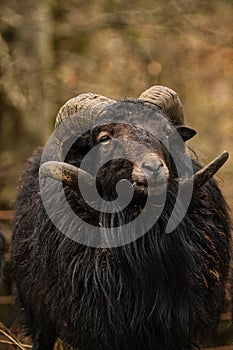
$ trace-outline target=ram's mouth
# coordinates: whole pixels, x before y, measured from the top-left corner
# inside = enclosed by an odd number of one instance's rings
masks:
[[[138,194],[154,196],[160,195],[166,191],[167,185],[166,181],[160,181],[149,186],[148,185],[147,181],[143,182],[144,181],[133,181],[132,185],[135,193]]]
[[[136,193],[140,193],[138,194],[142,193],[143,195],[147,195],[148,193],[148,187],[146,183],[133,181],[132,186],[135,194]]]
[[[133,182],[132,184],[134,189],[135,189],[139,188],[143,190],[147,190],[147,186],[148,187],[146,182],[137,181],[133,181]]]

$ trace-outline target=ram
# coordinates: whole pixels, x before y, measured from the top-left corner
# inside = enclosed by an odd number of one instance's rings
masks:
[[[33,350],[52,350],[57,337],[75,348],[82,350],[174,350],[184,350],[199,349],[203,338],[217,326],[223,303],[225,286],[230,257],[230,220],[225,201],[215,181],[212,177],[229,156],[226,151],[207,166],[203,168],[185,142],[195,135],[195,131],[185,126],[182,105],[176,93],[167,87],[153,86],[136,99],[129,98],[121,101],[113,101],[103,96],[92,94],[82,94],[68,101],[59,111],[53,135],[45,148],[37,151],[30,159],[21,179],[20,189],[17,200],[14,232],[12,242],[12,262],[18,298],[22,313],[21,324],[33,339]]]

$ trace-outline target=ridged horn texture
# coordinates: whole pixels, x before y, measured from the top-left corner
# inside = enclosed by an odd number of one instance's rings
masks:
[[[89,130],[92,129],[96,119],[101,112],[108,106],[116,102],[108,98],[99,94],[85,93],[86,94],[81,94],[67,101],[60,109],[57,115],[55,126],[55,136],[60,146],[60,153],[62,150],[65,142],[73,137],[80,136],[85,133]]]
[[[62,182],[67,185],[71,187],[77,194],[81,195],[79,187],[79,183],[78,180],[82,180],[85,185],[87,190],[89,194],[93,194],[91,189],[95,183],[95,179],[87,172],[77,167],[67,163],[54,161],[50,161],[45,163],[40,166],[39,173],[40,177],[49,177]]]
[[[184,125],[184,116],[183,107],[179,97],[175,91],[167,87],[163,86],[156,85],[151,87],[145,91],[139,96],[139,100],[143,100],[144,102],[149,103],[155,105],[160,108],[163,112],[169,116],[171,121],[173,125],[177,126]]]
[[[108,98],[104,96],[98,94],[88,93],[84,93],[86,94],[81,94],[67,101],[60,109],[57,115],[55,126],[56,127],[62,123],[66,118],[78,117],[80,122],[86,122],[91,125],[92,125],[98,114],[106,107],[115,102],[115,101]]]

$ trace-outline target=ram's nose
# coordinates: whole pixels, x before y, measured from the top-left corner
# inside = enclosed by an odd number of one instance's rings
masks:
[[[169,172],[167,167],[164,161],[157,155],[151,154],[146,154],[142,159],[137,161],[134,165],[133,167],[132,178],[135,184],[141,186],[145,186],[149,185],[151,188],[151,186],[157,191],[159,186],[160,187],[164,184],[165,184],[169,176]]]
[[[141,164],[141,168],[147,177],[152,178],[158,175],[162,169],[164,165],[162,161],[158,158],[148,155],[143,160]]]

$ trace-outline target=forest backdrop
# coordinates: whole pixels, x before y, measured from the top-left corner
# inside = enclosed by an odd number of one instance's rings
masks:
[[[225,149],[229,150],[231,158],[216,176],[231,208],[233,208],[233,193],[231,185],[233,174],[233,105],[232,101],[233,89],[233,0],[96,0],[0,0],[0,225],[3,229],[5,236],[10,243],[12,211],[16,195],[18,179],[27,159],[36,147],[44,144],[53,130],[56,113],[62,104],[79,93],[94,92],[116,99],[128,96],[138,97],[142,91],[155,84],[167,85],[177,91],[184,105],[186,124],[199,132],[189,144],[194,148],[201,161],[206,164]],[[1,321],[9,327],[12,323],[14,316],[11,279],[11,274],[6,272],[5,284],[0,289],[0,307]],[[232,343],[232,328],[227,327],[230,316],[222,319],[226,324],[226,333],[220,337],[219,345]],[[9,254],[5,254],[6,261],[9,261]]]
[[[145,89],[154,84],[166,85],[177,91],[184,105],[187,125],[196,129],[198,133],[190,144],[196,151],[201,161],[205,164],[226,148],[233,156],[233,107],[232,103],[233,81],[233,0],[174,0],[169,1],[159,0],[130,1],[120,0],[32,0],[0,0],[0,202],[0,209],[13,209],[16,192],[17,180],[27,158],[38,145],[44,144],[53,129],[54,119],[59,108],[66,100],[82,92],[96,92],[115,99],[130,96],[137,97]],[[232,157],[219,173],[218,179],[230,205],[233,205],[233,192],[231,188],[233,166]]]

